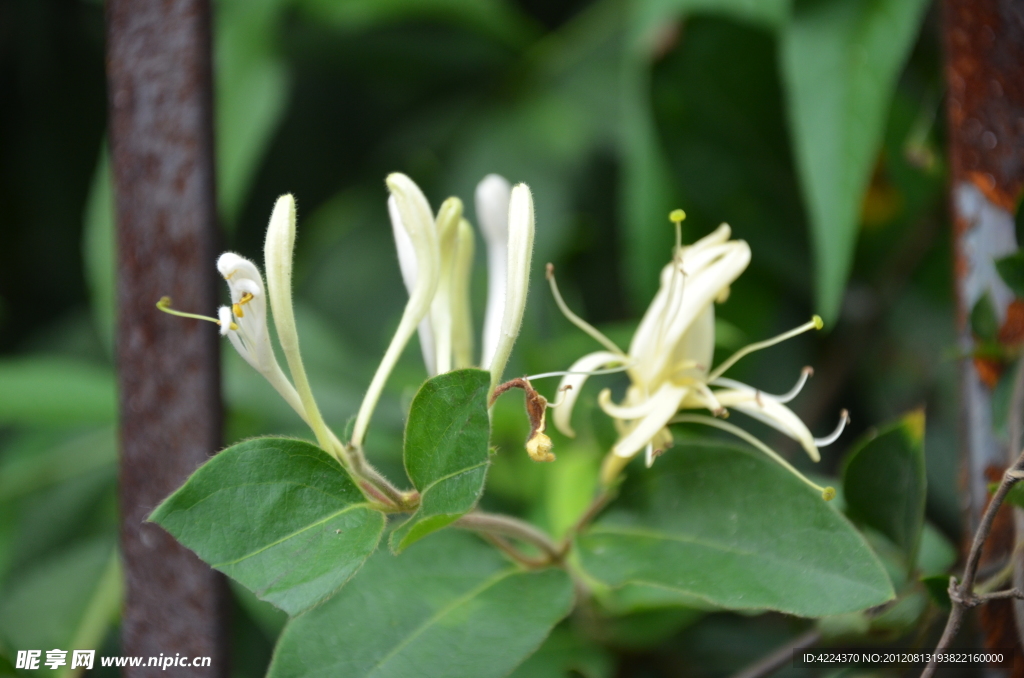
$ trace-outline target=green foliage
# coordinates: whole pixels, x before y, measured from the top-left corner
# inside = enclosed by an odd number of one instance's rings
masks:
[[[506,675],[538,647],[554,625],[568,613],[573,601],[573,585],[567,573],[559,569],[525,571],[513,566],[475,536],[450,530],[418,543],[397,557],[383,550],[374,555],[349,586],[331,600],[289,622],[279,642],[269,673],[269,678],[328,676],[399,678],[415,675],[424,678],[499,678]]]
[[[0,361],[0,383],[4,384],[0,392],[0,423],[8,424],[66,426],[80,424],[101,424],[112,422],[116,416],[116,400],[113,374],[105,368],[60,356],[36,356]]]
[[[848,522],[790,473],[761,455],[721,444],[691,443],[665,456],[649,471],[631,477],[614,509],[578,538],[581,565],[592,576],[611,586],[640,582],[694,595],[718,606],[735,609],[772,609],[804,616],[820,616],[861,609],[890,600],[894,592],[876,557]]]
[[[195,472],[183,486],[160,505],[149,517],[210,565],[233,577],[263,599],[294,615],[324,600],[344,585],[376,547],[385,524],[384,514],[372,508],[345,470],[328,454],[305,441],[277,438],[261,438],[237,444],[220,453]]]
[[[102,640],[108,627],[119,616],[122,599],[119,557],[110,538],[102,537],[79,543],[46,559],[32,570],[13,582],[0,602],[0,637],[16,649],[33,648],[96,648]]]
[[[866,436],[855,445],[846,462],[843,475],[843,485],[848,514],[854,521],[870,527],[884,535],[902,550],[908,567],[914,564],[924,522],[926,491],[924,444],[925,415],[923,410],[917,410],[906,415],[898,421]]]
[[[404,453],[406,472],[421,495],[421,503],[415,514],[391,534],[390,545],[396,553],[423,537],[446,526],[474,507],[483,491],[489,457],[488,447],[489,425],[487,398],[491,375],[483,370],[466,369],[453,371],[428,380],[420,389],[412,403],[406,430]]]
[[[809,0],[796,3],[792,17],[780,34],[781,67],[785,83],[795,154],[810,220],[816,265],[816,297],[819,311],[828,324],[836,319],[853,256],[862,201],[875,163],[895,85],[915,39],[927,4],[926,0]]]
[[[972,332],[980,339],[990,342],[995,341],[999,329],[999,325],[994,306],[990,294],[986,292],[977,301],[971,311],[970,318]]]
[[[1013,254],[1003,258],[995,260],[995,266],[1000,276],[1018,298],[1024,298],[1024,253],[1019,250]]]

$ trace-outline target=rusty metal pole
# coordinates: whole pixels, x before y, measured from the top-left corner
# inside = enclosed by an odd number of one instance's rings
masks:
[[[178,307],[207,313],[216,307],[215,255],[216,232],[212,118],[210,9],[208,0],[107,0],[107,63],[110,135],[116,203],[118,258],[118,306],[117,357],[120,393],[121,445],[120,495],[121,535],[127,590],[122,626],[122,654],[146,657],[211,657],[211,667],[176,668],[177,675],[227,676],[226,610],[227,592],[223,579],[161,529],[145,521],[149,513],[221,445],[221,415],[217,332],[210,324],[158,313],[154,305],[162,295],[171,295]],[[126,676],[167,676],[161,667],[125,668]]]
[[[997,275],[993,261],[1018,249],[1014,224],[1015,206],[1024,184],[1024,4],[1016,0],[945,0],[943,11],[946,56],[947,108],[949,135],[951,208],[954,222],[955,275],[960,347],[966,356],[976,348],[968,319],[974,304],[986,293],[991,296],[1000,324],[999,341],[1010,345],[1024,340],[1024,307]],[[988,501],[987,483],[1000,478],[1003,470],[1019,453],[1020,441],[1002,442],[994,434],[992,411],[993,388],[1005,365],[978,358],[962,362],[961,381],[967,530],[972,534]],[[1008,601],[986,605],[981,618],[989,646],[1012,647],[1021,635],[1013,619],[1015,606],[1018,620],[1024,620],[1024,608]],[[1006,506],[997,516],[981,565],[1007,559],[1024,532],[1020,512]],[[1014,577],[1017,586],[1024,582],[1023,570]]]

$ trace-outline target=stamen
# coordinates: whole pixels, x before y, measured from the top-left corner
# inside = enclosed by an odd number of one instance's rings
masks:
[[[678,255],[682,248],[681,229],[681,222],[687,218],[684,210],[678,208],[670,212],[669,219],[674,223],[675,229],[675,246],[674,255]]]
[[[804,483],[821,493],[823,499],[828,502],[835,497],[835,489],[829,486],[825,487],[819,486],[801,473],[764,443],[748,432],[730,423],[702,415],[677,415],[669,423],[690,423],[701,424],[717,428],[732,434],[747,442],[761,451],[788,470]]]
[[[769,339],[751,344],[739,350],[715,369],[709,376],[708,381],[715,381],[731,367],[742,358],[751,353],[766,348],[813,329],[819,330],[824,326],[821,317],[816,315],[809,322]]]
[[[240,300],[232,305],[232,311],[236,317],[244,317],[243,306],[254,298],[253,294],[249,292],[245,292],[240,299]]]
[[[813,376],[813,367],[807,366],[801,371],[801,375],[795,385],[786,393],[779,395],[770,394],[757,390],[758,405],[762,405],[759,398],[763,396],[774,400],[780,403],[787,403],[794,399],[802,390],[810,376]],[[719,378],[714,380],[712,385],[725,387],[740,390],[744,390],[750,388],[746,384],[729,378]]]
[[[554,274],[554,264],[548,263],[546,269],[546,275],[554,298],[559,309],[568,320],[604,346],[610,351],[618,355],[626,355],[619,347],[601,332],[581,318],[569,309],[558,289]]]
[[[526,376],[530,381],[542,378],[556,377],[576,375],[589,376],[595,376],[607,374],[618,373],[626,371],[632,367],[635,363],[625,362],[621,365],[616,367],[600,369],[591,371],[555,371]]]
[[[208,321],[221,326],[221,320],[207,316],[179,311],[171,308],[172,299],[168,296],[164,296],[156,303],[156,307],[160,310],[171,315],[182,317]],[[238,326],[232,322],[230,329],[237,330]]]
[[[566,392],[572,389],[572,384],[568,384],[558,390],[558,394],[556,402],[548,402],[548,408],[556,408],[560,406],[566,399]]]
[[[840,414],[840,419],[836,428],[831,434],[821,438],[815,438],[814,441],[815,445],[820,448],[834,443],[840,436],[849,422],[851,421],[847,410],[843,409]]]

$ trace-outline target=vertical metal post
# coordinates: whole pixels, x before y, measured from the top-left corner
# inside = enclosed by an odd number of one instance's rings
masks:
[[[221,445],[221,416],[217,332],[210,324],[163,315],[153,305],[163,294],[172,296],[177,307],[210,313],[216,306],[216,226],[212,126],[210,9],[208,0],[107,0],[107,63],[110,135],[116,203],[118,258],[118,313],[117,356],[120,392],[121,440],[121,540],[128,590],[122,625],[123,654],[137,656],[212,657],[211,668],[176,668],[178,675],[227,676],[226,589],[223,579],[154,524],[145,523],[148,514]],[[126,676],[167,676],[161,667],[126,668]]]
[[[954,222],[955,275],[960,349],[967,356],[976,348],[968,319],[973,306],[986,293],[994,303],[1000,326],[1000,341],[1010,344],[1024,339],[1024,308],[994,270],[994,260],[1018,249],[1014,224],[1015,204],[1024,184],[1024,5],[1013,0],[946,0],[943,7],[949,136],[951,208]],[[983,358],[963,360],[961,383],[967,527],[972,534],[988,501],[987,483],[999,479],[1010,460],[1018,455],[1019,440],[1008,447],[997,439],[993,430],[992,407],[993,387],[1002,366]],[[1024,526],[1008,507],[997,516],[982,563],[1007,559],[1024,532]],[[1016,639],[1010,602],[987,605],[982,618],[990,644],[1001,646]]]

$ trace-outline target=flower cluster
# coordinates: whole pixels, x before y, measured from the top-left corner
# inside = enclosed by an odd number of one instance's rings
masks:
[[[292,304],[292,263],[296,229],[296,205],[291,194],[279,197],[270,218],[264,250],[266,283],[255,263],[230,251],[219,256],[217,269],[228,284],[231,304],[220,308],[216,319],[172,310],[166,297],[157,306],[171,314],[214,321],[242,357],[263,376],[314,431],[319,445],[351,469],[373,475],[363,457],[362,446],[374,410],[388,378],[407,343],[418,330],[427,370],[431,376],[474,364],[469,295],[469,284],[474,251],[474,231],[463,215],[463,204],[457,197],[446,200],[435,215],[422,191],[409,177],[397,172],[387,176],[388,206],[402,277],[410,295],[397,329],[368,388],[355,420],[350,440],[343,444],[322,420],[303,366]],[[534,234],[534,211],[531,193],[525,183],[513,187],[499,175],[488,175],[476,188],[476,206],[488,251],[489,289],[480,365],[491,372],[492,388],[499,382],[520,328],[525,305]],[[276,358],[267,323],[268,297],[279,341],[292,378],[287,377]]]

